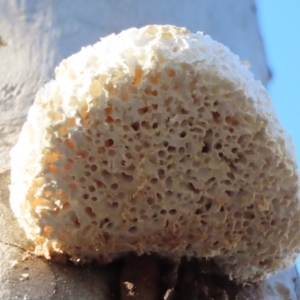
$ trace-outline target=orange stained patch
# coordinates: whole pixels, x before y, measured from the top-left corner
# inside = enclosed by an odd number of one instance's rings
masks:
[[[61,154],[55,151],[51,152],[48,152],[46,155],[46,161],[49,163],[51,163],[59,159],[60,157],[61,159]]]
[[[88,111],[87,113],[88,107],[87,105],[83,105],[79,111],[79,113],[84,120],[88,115]]]
[[[55,194],[55,197],[60,200],[64,201],[68,201],[69,200],[69,196],[68,194],[61,191],[57,191]]]
[[[71,119],[68,119],[67,124],[69,127],[74,127],[75,125],[75,121],[72,117]]]
[[[63,192],[61,191],[56,191],[55,196],[57,199],[61,199]]]
[[[147,88],[144,90],[145,94],[150,95],[152,94],[152,90],[149,88]]]
[[[129,96],[127,92],[123,92],[122,96],[121,97],[122,102],[126,102],[128,100]]]
[[[36,198],[31,202],[32,206],[36,207],[35,206],[41,205],[46,203],[46,200],[43,198]]]
[[[149,111],[149,107],[145,106],[146,107],[143,107],[139,109],[138,108],[138,112],[141,114],[144,114],[148,112]]]
[[[107,87],[107,91],[110,93],[112,93],[115,89],[113,85],[112,84],[108,84]]]
[[[159,76],[157,75],[153,76],[152,75],[149,79],[152,84],[157,84],[159,79]]]
[[[167,71],[167,75],[170,77],[174,77],[176,74],[176,72],[172,69],[168,69]]]
[[[104,110],[104,111],[106,115],[110,115],[111,114],[113,110],[113,107],[110,103]]]
[[[60,209],[61,208],[57,207],[53,210],[53,213],[54,215],[58,215],[60,211]]]
[[[85,151],[79,150],[77,152],[76,150],[76,155],[81,158],[86,158],[87,157],[87,153]]]
[[[91,121],[89,117],[89,115],[85,120],[84,118],[83,125],[85,128],[90,126],[91,125]]]
[[[133,82],[134,85],[138,85],[141,81],[143,76],[143,70],[140,68],[136,68],[135,71],[135,76]]]
[[[66,201],[68,201],[70,197],[69,196],[67,193],[62,193],[62,195],[61,200]]]
[[[72,140],[68,139],[65,140],[65,145],[70,149],[74,149],[74,144]]]
[[[95,97],[97,97],[101,95],[102,91],[102,86],[99,80],[95,79],[91,82],[89,89],[91,94]]]
[[[58,167],[55,165],[54,164],[50,164],[49,167],[50,172],[54,173],[58,172]]]
[[[61,127],[60,129],[59,127],[58,133],[62,136],[66,135],[68,132],[67,128],[63,127]]]
[[[71,207],[70,203],[69,202],[65,202],[67,203],[64,203],[62,209],[67,209]]]
[[[112,117],[108,116],[107,115],[106,122],[109,123],[113,123],[114,121],[114,119]]]
[[[34,179],[34,185],[38,186],[42,186],[45,182],[45,178],[41,177],[38,177]]]
[[[59,232],[59,236],[58,234],[59,239],[63,239],[67,238],[69,234],[66,232],[61,232],[60,234]]]
[[[43,215],[43,216],[48,214],[48,210],[44,209],[42,209],[41,211],[40,209],[40,214]]]
[[[73,183],[71,183],[70,182],[69,187],[73,189],[77,188],[77,184]]]
[[[53,230],[51,226],[44,226],[43,230],[45,233],[49,233]]]
[[[44,196],[44,197],[48,198],[51,197],[52,193],[53,192],[49,190],[45,190],[43,194]]]
[[[66,165],[65,164],[64,169],[67,171],[71,170],[71,166],[70,165]]]
[[[227,201],[226,200],[224,197],[219,197],[215,200],[218,200],[216,202],[219,204],[217,205],[221,207],[222,205],[223,207],[225,203],[226,204]]]
[[[157,96],[157,91],[155,90],[149,89],[151,88],[146,88],[144,91],[146,95],[150,95]]]
[[[91,123],[90,117],[88,113],[88,107],[89,106],[85,105],[79,110],[79,112],[83,120],[83,125],[84,127],[88,127]]]
[[[45,235],[45,237],[48,238],[52,231],[52,228],[50,226],[46,226],[43,228]]]

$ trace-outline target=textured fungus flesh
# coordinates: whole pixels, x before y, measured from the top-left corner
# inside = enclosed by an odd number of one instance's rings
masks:
[[[292,263],[299,248],[300,239],[299,226],[300,218],[298,178],[292,144],[279,123],[266,91],[234,54],[224,46],[199,33],[193,34],[184,29],[171,26],[149,26],[139,29],[132,29],[110,36],[63,61],[56,71],[56,78],[39,91],[17,144],[11,152],[12,166],[11,205],[22,227],[47,258],[59,253],[69,255],[73,261],[87,262],[93,260],[105,263],[128,252],[145,253],[155,252],[163,256],[178,258],[183,256],[212,257],[230,275],[241,280],[257,280]]]

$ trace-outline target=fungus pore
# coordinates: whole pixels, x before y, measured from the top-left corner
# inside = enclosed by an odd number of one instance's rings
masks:
[[[281,127],[265,89],[229,49],[201,33],[192,34],[187,29],[170,26],[147,26],[140,29],[133,28],[105,38],[63,61],[56,70],[56,78],[47,84],[38,92],[17,144],[11,152],[12,162],[11,206],[28,237],[36,243],[38,252],[49,258],[56,255],[66,255],[76,262],[97,261],[104,264],[129,252],[140,254],[153,253],[177,259],[183,256],[214,259],[225,272],[240,281],[261,279],[278,269],[290,266],[299,251],[300,231],[299,182],[293,147],[288,136]]]

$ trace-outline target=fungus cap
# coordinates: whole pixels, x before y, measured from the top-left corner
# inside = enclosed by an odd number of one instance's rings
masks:
[[[129,252],[144,253],[154,252],[164,256],[179,258],[183,256],[213,258],[227,273],[241,281],[262,279],[271,273],[292,263],[299,251],[300,232],[299,182],[293,147],[289,138],[281,126],[265,89],[240,60],[223,45],[200,33],[192,34],[187,29],[170,26],[147,26],[140,29],[133,28],[105,38],[63,61],[56,70],[56,78],[47,84],[38,92],[17,144],[11,152],[12,164],[11,206],[26,234],[47,258],[58,254],[67,255],[74,261],[106,263]]]

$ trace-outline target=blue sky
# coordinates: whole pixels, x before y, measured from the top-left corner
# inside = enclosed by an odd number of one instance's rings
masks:
[[[300,161],[300,69],[300,0],[277,1],[265,0],[256,0],[259,17],[261,33],[264,41],[267,59],[270,68],[273,74],[273,77],[268,86],[268,89],[280,119],[283,126],[292,137],[296,149],[299,167]],[[297,262],[298,271],[300,272],[300,257]]]
[[[263,0],[256,0],[259,15],[260,27],[265,46],[266,54],[268,63],[273,74],[273,77],[268,86],[268,89],[282,124],[292,137],[297,151],[298,162],[300,162],[300,136],[299,132],[300,126],[300,0],[279,1]]]

